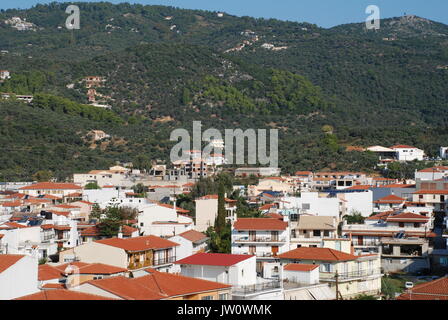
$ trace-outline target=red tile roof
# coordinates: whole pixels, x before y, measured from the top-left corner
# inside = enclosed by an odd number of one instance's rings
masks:
[[[127,269],[100,263],[92,263],[94,264],[90,264],[86,265],[74,270],[74,272],[81,274],[92,274],[105,275],[109,275],[126,272],[128,271]]]
[[[390,215],[394,213],[394,211],[385,211],[387,212],[382,212],[371,216],[366,218],[365,220],[384,220]]]
[[[373,187],[370,185],[356,185],[358,186],[353,186],[346,189],[347,190],[368,190]]]
[[[0,225],[0,229],[8,229],[6,230],[17,229],[28,228],[28,226],[25,226],[21,224],[14,222],[6,222]]]
[[[397,298],[397,300],[448,300],[448,277],[444,277],[439,279],[425,283],[416,285],[415,287],[409,290],[409,292],[404,293]]]
[[[58,204],[60,205],[55,205],[53,206],[57,208],[70,209],[81,209],[79,208],[81,207],[72,205],[64,204]]]
[[[394,204],[398,204],[402,203],[407,200],[406,199],[393,195],[388,195],[388,196],[381,198],[375,201],[374,202],[374,203],[383,204],[387,204],[391,203]]]
[[[426,168],[419,171],[417,172],[439,172],[448,171],[448,166],[435,166],[437,167]]]
[[[234,224],[234,229],[239,230],[284,230],[288,227],[288,223],[283,221],[276,218],[239,218]]]
[[[174,247],[180,245],[176,243],[156,236],[151,235],[149,236],[138,237],[125,239],[119,238],[113,238],[95,241],[99,243],[123,249],[127,251],[143,251],[153,249],[161,249]]]
[[[0,273],[4,272],[4,271],[15,264],[24,257],[26,256],[24,255],[20,255],[4,254],[0,254]]]
[[[108,298],[101,296],[95,295],[74,291],[63,289],[59,290],[44,290],[37,293],[25,296],[15,299],[16,300],[116,300],[114,299]]]
[[[379,187],[381,188],[411,188],[415,187],[415,184],[387,184],[389,185],[383,185]]]
[[[189,230],[178,235],[192,242],[197,242],[202,240],[207,239],[207,236],[204,234],[195,230]]]
[[[421,215],[408,212],[402,212],[402,213],[395,215],[389,215],[386,219],[386,221],[391,222],[426,222],[430,219],[428,217]]]
[[[440,194],[444,195],[448,194],[448,190],[420,190],[413,193],[414,194]]]
[[[284,259],[305,260],[328,261],[344,261],[355,260],[357,257],[351,254],[348,254],[343,252],[328,248],[310,248],[302,247],[284,253],[279,255],[279,257]]]
[[[63,183],[43,182],[39,182],[41,183],[36,183],[32,185],[23,187],[18,190],[66,190],[79,189],[83,189],[79,186],[71,183]]]
[[[415,149],[417,148],[412,146],[406,145],[396,145],[389,148],[392,149]]]
[[[22,202],[19,200],[15,200],[17,201],[7,201],[2,203],[2,206],[5,207],[18,207],[22,205]]]
[[[231,266],[248,259],[254,256],[249,255],[226,254],[216,253],[197,253],[186,258],[176,261],[176,264],[197,265],[220,266]]]
[[[289,264],[285,265],[284,270],[289,271],[297,271],[308,272],[313,270],[319,267],[319,265],[307,264],[303,264],[291,263],[293,264]]]
[[[204,292],[214,291],[226,289],[230,289],[231,285],[189,277],[162,272],[151,269],[147,269],[146,271],[151,274],[149,275],[131,280],[137,282],[155,291],[160,291],[161,294],[165,294],[171,297],[189,295]]]
[[[61,271],[58,269],[54,267],[47,264],[42,264],[44,265],[39,265],[38,270],[38,280],[41,281],[45,281],[62,278]]]
[[[90,265],[87,263],[82,262],[78,261],[75,261],[77,262],[66,263],[61,265],[53,266],[55,268],[60,271],[60,272],[65,274],[66,270],[67,270],[68,272],[67,267],[72,266],[79,268]]]
[[[152,290],[141,284],[137,281],[133,281],[129,278],[126,278],[122,276],[118,276],[97,280],[93,280],[86,282],[86,283],[106,291],[126,300],[158,300],[168,297],[165,295],[163,295],[156,291]],[[133,279],[138,280],[139,278]]]

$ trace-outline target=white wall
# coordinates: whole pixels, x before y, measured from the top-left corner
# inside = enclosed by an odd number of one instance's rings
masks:
[[[195,229],[200,232],[205,232],[209,227],[214,225],[217,214],[218,206],[218,199],[210,199],[206,200],[195,200],[196,208],[196,225]]]
[[[369,217],[373,212],[373,192],[369,190],[364,192],[344,193],[342,198],[347,201],[345,204],[347,210],[347,214],[351,214],[352,211],[357,211],[361,213],[363,217]]]
[[[16,263],[1,273],[0,274],[0,300],[8,300],[13,299],[38,292],[38,260],[29,256],[25,256]]]
[[[310,204],[310,209],[306,210],[307,213],[315,215],[324,216],[334,216],[339,217],[339,198],[319,198],[317,192],[302,192],[300,197],[288,197],[282,198],[282,200],[290,203],[284,203],[284,208],[287,209],[298,208],[300,209],[304,203],[306,204]]]
[[[283,271],[283,275],[284,279],[288,279],[289,281],[297,283],[310,284],[310,285],[319,283],[319,268],[315,268],[314,270],[308,271],[293,271],[285,270]]]
[[[256,257],[252,257],[229,267],[221,266],[192,265],[181,265],[181,274],[185,276],[223,283],[233,285],[235,286],[252,285],[256,284]]]

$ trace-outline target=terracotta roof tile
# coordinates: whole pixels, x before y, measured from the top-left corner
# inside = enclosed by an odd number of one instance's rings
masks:
[[[93,280],[86,282],[89,284],[113,294],[123,299],[128,300],[158,300],[168,297],[154,290],[152,290],[138,283],[138,281],[131,281],[131,279],[120,276],[97,280]],[[135,279],[138,280],[139,278]]]
[[[89,294],[80,292],[67,290],[65,288],[60,290],[44,290],[40,292],[15,299],[16,300],[116,300],[114,299],[108,298],[96,295]]]
[[[45,281],[62,278],[62,275],[60,270],[54,267],[47,264],[42,264],[44,265],[39,265],[38,270],[38,280],[41,281]]]
[[[283,221],[276,218],[239,218],[234,224],[234,229],[239,230],[284,230],[288,227],[288,223]]]
[[[195,230],[189,230],[178,235],[192,242],[196,242],[207,239],[207,236],[204,234]]]
[[[307,264],[302,264],[292,263],[294,264],[289,264],[285,265],[284,270],[289,271],[297,271],[308,272],[313,270],[319,267],[319,265]]]
[[[356,256],[332,249],[328,248],[312,248],[302,247],[284,253],[279,255],[279,257],[284,259],[305,260],[328,261],[344,261],[355,260]]]
[[[113,238],[95,241],[97,242],[102,244],[120,248],[129,251],[141,251],[153,249],[161,249],[179,246],[179,244],[156,236],[151,235],[149,236],[138,237],[125,239],[117,238]]]
[[[36,183],[32,185],[23,187],[18,190],[64,190],[79,189],[83,189],[79,186],[71,183],[63,183],[43,182],[39,182],[41,183]]]
[[[0,254],[0,273],[4,272],[7,269],[16,263],[24,257],[26,256],[24,255],[20,255],[4,254]]]
[[[439,279],[432,281],[416,285],[414,288],[410,289],[408,293],[404,293],[397,298],[397,300],[448,300],[448,277],[444,277]]]

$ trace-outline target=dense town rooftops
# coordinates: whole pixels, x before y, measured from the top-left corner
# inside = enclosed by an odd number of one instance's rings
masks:
[[[234,224],[234,229],[237,230],[286,230],[288,226],[288,223],[277,218],[239,218]]]
[[[249,255],[227,254],[213,253],[198,253],[183,259],[177,261],[176,264],[193,265],[198,265],[219,266],[231,266],[248,259],[254,256]]]
[[[83,189],[78,185],[70,183],[62,183],[44,182],[40,182],[29,186],[22,187],[18,190],[66,190],[79,189]]]

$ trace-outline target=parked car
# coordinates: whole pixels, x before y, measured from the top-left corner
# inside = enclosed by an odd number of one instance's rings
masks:
[[[405,288],[408,289],[412,289],[414,286],[413,282],[406,282],[405,284]]]

